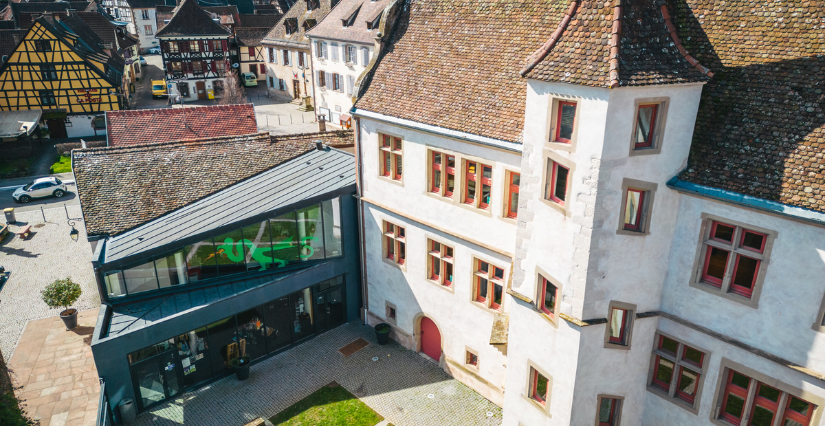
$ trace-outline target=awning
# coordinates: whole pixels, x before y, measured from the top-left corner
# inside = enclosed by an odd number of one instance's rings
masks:
[[[345,122],[351,120],[351,116],[350,115],[345,113],[340,116],[340,121],[344,121]]]

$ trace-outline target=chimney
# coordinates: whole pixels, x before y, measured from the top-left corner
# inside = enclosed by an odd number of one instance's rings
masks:
[[[323,115],[319,115],[318,118],[319,132],[326,132],[326,124],[325,115],[321,114]]]
[[[325,151],[327,150],[327,146],[324,144],[322,140],[315,140],[316,148],[319,151]]]

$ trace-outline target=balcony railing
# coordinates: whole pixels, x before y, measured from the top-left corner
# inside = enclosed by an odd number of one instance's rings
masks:
[[[107,395],[106,390],[105,382],[101,377],[100,382],[100,392],[98,412],[96,423],[96,426],[112,426],[114,425]]]

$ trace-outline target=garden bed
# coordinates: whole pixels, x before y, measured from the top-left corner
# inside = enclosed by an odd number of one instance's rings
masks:
[[[351,393],[337,383],[332,382],[269,419],[274,425],[293,426],[312,426],[316,425],[335,426],[373,426],[382,421],[383,417],[362,402]]]
[[[67,155],[62,155],[57,158],[55,162],[50,169],[50,174],[65,173],[71,172],[71,157]]]

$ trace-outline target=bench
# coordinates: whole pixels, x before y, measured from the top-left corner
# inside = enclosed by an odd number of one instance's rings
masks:
[[[18,235],[23,239],[27,239],[28,237],[31,232],[31,225],[27,225],[18,230],[17,232],[17,236]]]

